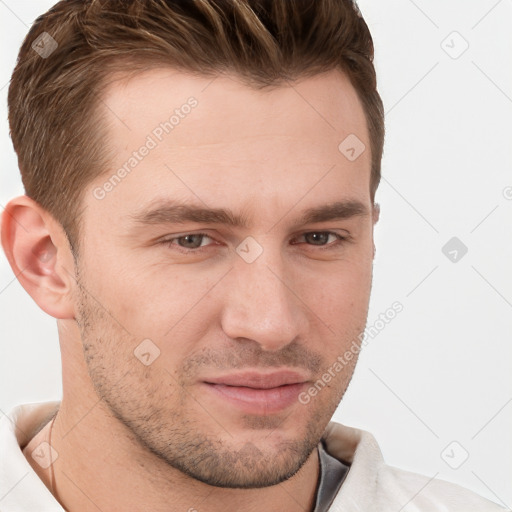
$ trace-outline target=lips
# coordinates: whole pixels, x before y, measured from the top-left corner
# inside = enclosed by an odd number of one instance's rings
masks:
[[[296,371],[286,370],[269,373],[264,373],[252,371],[248,371],[241,373],[209,378],[203,381],[204,389],[225,404],[236,407],[246,413],[264,415],[278,412],[298,402],[298,394],[307,386],[308,376]]]
[[[274,388],[285,385],[301,383],[308,381],[308,377],[296,371],[287,370],[283,371],[268,373],[254,372],[246,372],[218,377],[205,379],[205,382],[213,384],[223,384],[229,386],[246,387],[260,389],[267,389]]]

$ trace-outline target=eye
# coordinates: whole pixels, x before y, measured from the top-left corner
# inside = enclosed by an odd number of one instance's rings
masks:
[[[216,245],[214,239],[205,233],[189,233],[178,236],[171,237],[161,240],[160,244],[162,244],[185,254],[195,253],[199,253],[206,249],[212,245]],[[290,243],[294,245],[301,244],[304,240],[307,245],[313,246],[317,246],[322,249],[328,250],[337,248],[350,238],[348,235],[344,236],[334,232],[326,231],[317,231],[304,233]]]
[[[320,232],[310,232],[302,234],[299,238],[299,241],[302,237],[309,245],[311,245],[326,247],[337,246],[347,240],[349,236],[343,236],[339,234],[334,232],[324,231],[323,232],[319,231]]]
[[[162,240],[161,243],[169,246],[173,246],[179,249],[181,248],[185,250],[185,252],[201,248],[206,246],[210,244],[202,243],[206,240],[214,240],[207,235],[203,233],[195,233],[193,234],[187,234],[175,237]]]

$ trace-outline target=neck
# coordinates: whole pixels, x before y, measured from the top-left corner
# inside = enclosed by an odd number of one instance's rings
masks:
[[[49,489],[68,512],[95,512],[99,510],[149,510],[166,512],[183,511],[219,512],[233,509],[242,512],[283,509],[291,512],[313,510],[319,471],[318,450],[314,450],[304,465],[294,476],[278,485],[255,489],[234,489],[214,487],[198,481],[180,472],[140,445],[128,428],[111,415],[103,402],[96,399],[87,405],[83,402],[80,407],[69,407],[65,396],[52,426],[52,421],[27,445],[24,452],[32,466]],[[58,456],[49,468],[43,469],[29,455],[42,441],[49,441]]]
[[[104,400],[99,399],[88,374],[82,353],[75,350],[79,336],[74,323],[60,322],[59,329],[63,362],[63,398],[51,431],[51,444],[57,455],[51,467],[44,469],[31,458],[32,451],[43,441],[49,442],[50,421],[31,441],[23,451],[35,471],[67,512],[96,512],[100,510],[151,510],[155,512],[224,512],[228,510],[251,512],[258,510],[285,510],[289,512],[313,511],[319,472],[318,452],[315,448],[298,472],[286,481],[274,486],[252,489],[237,489],[214,487],[197,480],[174,468],[143,445],[128,427],[114,416]],[[51,484],[52,470],[54,478]]]

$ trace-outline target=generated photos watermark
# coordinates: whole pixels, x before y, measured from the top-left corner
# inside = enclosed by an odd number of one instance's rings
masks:
[[[355,357],[357,357],[363,346],[366,346],[370,340],[375,338],[399,313],[403,311],[403,304],[396,300],[384,313],[380,313],[378,319],[374,321],[372,325],[366,327],[363,332],[358,335],[357,339],[352,340],[351,346],[342,354],[326,369],[321,378],[306,390],[299,394],[298,399],[301,404],[306,405],[321,391],[325,388],[327,384],[333,380]]]
[[[144,158],[164,140],[165,136],[172,132],[192,111],[192,110],[198,106],[198,101],[195,97],[191,97],[178,108],[175,108],[173,114],[167,119],[158,124],[147,136],[145,141],[137,150],[133,151],[131,156],[101,185],[93,189],[93,195],[96,199],[101,200],[110,192],[127,176],[135,169]]]

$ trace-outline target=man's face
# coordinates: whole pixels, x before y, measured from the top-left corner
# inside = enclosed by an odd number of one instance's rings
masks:
[[[109,122],[108,145],[114,154],[110,170],[91,184],[85,196],[76,316],[81,332],[89,374],[97,393],[142,444],[174,467],[208,484],[229,487],[257,487],[273,485],[296,474],[318,443],[352,376],[356,358],[334,374],[306,405],[298,396],[308,390],[358,338],[365,327],[371,286],[373,251],[372,207],[369,190],[370,150],[363,110],[349,81],[336,71],[270,90],[254,90],[229,77],[199,78],[169,70],[152,70],[129,80],[114,82],[106,92],[104,113]],[[186,209],[167,209],[178,204],[203,209],[224,209],[229,215],[178,218]],[[354,160],[352,151],[340,152],[338,145],[353,133],[369,148]],[[348,208],[327,210],[331,215],[303,220],[306,212],[338,203],[350,203]]]

